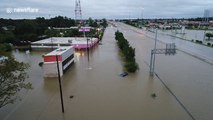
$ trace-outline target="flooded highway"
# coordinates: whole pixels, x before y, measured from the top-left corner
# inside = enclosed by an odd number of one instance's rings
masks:
[[[178,36],[177,37],[189,40],[200,40],[204,42],[205,33],[210,33],[213,31],[209,30],[190,30],[186,29],[186,30],[165,30],[165,31],[163,30],[161,31],[162,33],[174,36]],[[183,32],[186,34],[179,34]],[[177,32],[178,34],[175,33]],[[206,37],[205,39],[207,39]],[[210,40],[209,42],[211,42]]]
[[[199,120],[209,120],[213,119],[213,115],[210,114],[213,112],[213,103],[211,102],[213,99],[213,95],[211,94],[213,91],[213,79],[212,75],[213,71],[213,67],[212,65],[185,53],[185,52],[178,51],[176,55],[172,56],[156,55],[156,67],[155,71],[158,75],[167,85],[187,108],[191,111],[192,115]],[[140,60],[139,63],[143,62],[148,64],[150,59],[150,51],[154,46],[154,35],[152,38],[148,38],[143,34],[139,34],[141,33],[130,30],[133,27],[125,25],[121,23],[117,23],[119,30],[123,31],[127,38],[130,42],[136,49],[136,60]],[[165,48],[165,44],[161,42],[157,42],[157,48]],[[209,54],[209,57],[212,58],[213,54]],[[210,50],[209,53],[213,51],[212,49],[206,48]],[[134,29],[138,30],[135,27]],[[201,48],[203,47],[205,46],[201,46]]]
[[[164,43],[175,43],[178,49],[188,54],[196,57],[209,63],[213,64],[213,49],[211,47],[207,47],[199,44],[194,43],[190,41],[184,40],[170,35],[166,34],[159,30],[158,31],[158,40]],[[122,23],[118,23],[124,30],[127,29],[134,31],[134,32],[142,34],[150,38],[155,38],[155,33],[140,29],[139,29],[129,26]],[[203,34],[200,33],[196,35],[200,37],[202,36],[203,38]],[[197,33],[196,31],[195,33]]]
[[[20,94],[22,100],[7,106],[0,109],[0,118],[4,120],[191,120],[191,118],[175,98],[162,83],[159,79],[160,78],[166,84],[193,116],[197,120],[212,120],[213,118],[212,111],[213,113],[213,81],[212,76],[213,70],[213,66],[196,58],[177,50],[177,55],[172,56],[158,55],[156,57],[156,66],[155,72],[160,77],[149,77],[149,69],[150,51],[154,45],[154,40],[142,34],[134,32],[131,27],[123,24],[115,23],[118,27],[117,28],[110,26],[106,29],[103,39],[102,44],[97,46],[90,51],[90,58],[88,62],[86,51],[76,51],[75,56],[75,63],[66,73],[62,78],[62,83],[65,111],[64,115],[61,111],[59,87],[57,78],[43,78],[42,68],[38,65],[42,60],[42,55],[48,52],[33,51],[29,54],[25,54],[25,52],[14,51],[13,53],[16,59],[30,64],[30,67],[28,71],[29,77],[28,81],[32,83],[34,90],[22,91]],[[126,77],[120,77],[119,75],[123,70],[123,61],[113,35],[117,29],[124,33],[124,35],[133,47],[136,48],[136,60],[139,65],[139,71],[134,74],[130,74]],[[164,44],[157,42],[157,48],[165,48]],[[152,92],[156,94],[156,98],[151,97]]]

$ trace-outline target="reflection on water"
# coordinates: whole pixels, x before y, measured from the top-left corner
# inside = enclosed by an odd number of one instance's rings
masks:
[[[75,52],[75,56],[77,61],[80,61],[81,58],[83,58],[85,53],[83,52],[85,51],[79,50]]]

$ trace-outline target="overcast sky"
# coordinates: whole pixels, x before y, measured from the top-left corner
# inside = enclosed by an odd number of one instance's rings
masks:
[[[185,17],[183,18],[196,17],[204,17],[204,10],[207,9],[210,11],[210,16],[213,16],[213,0],[81,0],[82,16],[84,18],[90,18],[88,17],[97,18],[105,18],[109,19],[122,18],[142,18],[140,17],[147,18],[180,18]],[[74,18],[75,0],[0,0],[0,18],[28,18],[43,17],[47,18],[56,16],[60,15],[62,16],[66,16],[70,18]],[[13,10],[19,8],[23,8],[38,9],[38,11],[30,12],[29,11],[25,12],[18,12]],[[10,10],[8,13],[8,9]]]

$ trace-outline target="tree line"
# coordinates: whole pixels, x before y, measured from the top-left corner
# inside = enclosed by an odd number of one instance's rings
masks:
[[[66,17],[58,16],[50,19],[46,19],[43,17],[39,17],[35,19],[20,19],[16,20],[8,19],[0,19],[0,43],[11,43],[16,45],[23,44],[27,44],[28,42],[32,42],[38,40],[40,37],[45,35],[45,31],[48,30],[48,27],[66,27],[75,26],[75,21],[72,19]]]
[[[79,23],[77,22],[73,19],[61,16],[58,16],[50,19],[46,19],[43,17],[39,17],[35,19],[16,19],[18,20],[6,19],[0,18],[0,43],[11,43],[15,45],[23,45],[48,37],[55,37],[60,36],[60,32],[64,32],[65,36],[71,37],[74,36],[82,36],[82,34],[76,29],[64,31],[62,30],[57,30],[51,29],[55,27],[58,28],[68,28],[72,26],[79,26]],[[84,20],[84,23],[89,26],[94,27],[98,27],[103,26],[104,29],[107,25],[106,19],[99,20],[92,20],[91,18],[88,20]]]
[[[128,40],[124,38],[123,33],[122,33],[118,31],[116,31],[115,34],[115,39],[117,40],[117,44],[121,51],[124,56],[125,60],[125,65],[124,65],[126,69],[128,72],[132,72],[132,73],[139,69],[138,66],[138,65],[135,60],[135,49],[131,47],[128,41],[126,41]]]

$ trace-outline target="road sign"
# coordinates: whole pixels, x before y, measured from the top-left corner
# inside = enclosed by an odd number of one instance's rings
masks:
[[[176,52],[176,48],[175,43],[169,43],[171,44],[166,44],[165,56],[166,55],[174,55]]]
[[[166,49],[156,49],[156,46],[155,49],[151,50],[151,54],[150,65],[150,72],[152,76],[154,72],[155,62],[155,54],[160,54],[171,55],[175,55],[176,53],[176,48],[175,43],[168,43],[170,44],[166,44]]]
[[[90,28],[86,27],[81,27],[79,30],[79,32],[90,32]]]

